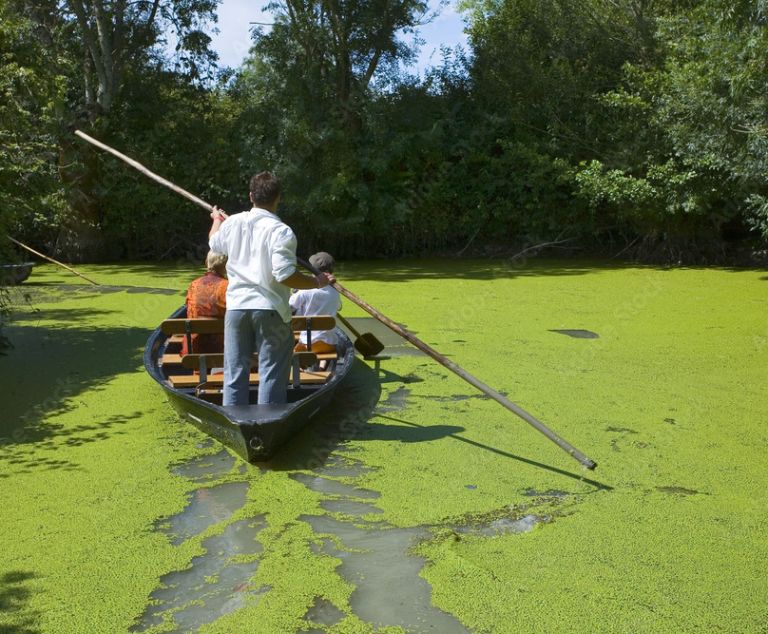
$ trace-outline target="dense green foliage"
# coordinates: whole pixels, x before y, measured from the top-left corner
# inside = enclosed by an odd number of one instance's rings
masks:
[[[46,46],[44,40],[38,36],[35,22],[7,3],[0,1],[0,144],[2,151],[0,158],[0,230],[4,236],[7,232],[23,240],[34,235],[50,238],[51,228],[60,224],[65,207],[63,189],[58,177],[57,164],[57,141],[61,114],[64,109],[66,69],[52,47]],[[0,256],[5,261],[14,258],[5,239],[0,242]]]
[[[135,255],[123,229],[114,231],[115,220],[131,213],[131,204],[112,206],[108,194],[125,175],[113,176],[96,153],[72,136],[73,129],[82,128],[110,140],[123,133],[133,141],[127,149],[137,151],[141,137],[148,138],[157,122],[182,121],[190,98],[180,100],[168,94],[176,87],[187,96],[213,75],[212,55],[207,48],[210,39],[200,30],[213,15],[215,4],[209,0],[160,0],[150,3],[107,2],[103,0],[84,4],[81,0],[28,3],[21,0],[0,0],[0,88],[3,98],[0,107],[0,124],[4,151],[0,157],[0,206],[3,223],[21,239],[49,252],[59,252],[73,260]],[[162,47],[169,32],[179,40],[175,57],[169,60]],[[157,136],[151,140],[149,156],[160,153],[166,142],[178,139]],[[146,104],[154,104],[155,109],[148,113]],[[141,86],[142,94],[136,94],[136,86]],[[124,121],[132,119],[129,129]]]
[[[205,248],[206,214],[72,137],[72,130],[82,127],[185,188],[234,212],[245,207],[247,177],[257,169],[274,168],[286,183],[284,217],[295,227],[304,251],[322,247],[343,257],[403,255],[431,251],[504,251],[547,242],[666,260],[728,258],[731,244],[757,251],[768,234],[768,122],[766,7],[762,2],[707,0],[464,0],[471,51],[446,51],[443,63],[420,78],[406,72],[416,52],[401,39],[429,17],[424,0],[272,2],[272,28],[255,31],[250,56],[241,69],[217,71],[205,31],[216,13],[211,0],[159,0],[150,3],[68,2],[26,4],[20,0],[0,0],[0,130],[4,150],[0,158],[0,224],[34,246],[74,259],[198,257]],[[179,41],[174,56],[167,52],[168,31]]]

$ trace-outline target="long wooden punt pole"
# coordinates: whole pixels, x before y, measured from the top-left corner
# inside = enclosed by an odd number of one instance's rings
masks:
[[[7,236],[10,241],[32,253],[61,267],[82,278],[94,285],[99,285],[99,284],[68,266],[50,257],[43,254],[24,244],[10,236]]]
[[[597,466],[595,462],[551,430],[536,418],[495,390],[467,372],[455,363],[407,331],[337,282],[333,284],[335,289],[365,311],[430,357],[527,422],[588,469],[593,469]],[[78,130],[74,134],[119,158],[153,180],[165,186],[210,212],[213,210],[213,206],[154,173],[141,164],[103,143]]]

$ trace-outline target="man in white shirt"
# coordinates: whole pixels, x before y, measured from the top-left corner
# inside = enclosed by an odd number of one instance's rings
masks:
[[[299,290],[291,295],[289,300],[290,306],[296,315],[330,315],[335,317],[341,305],[339,293],[333,286],[327,286],[322,288],[305,290]],[[316,353],[335,352],[336,348],[337,338],[334,330],[312,331],[311,351]],[[309,262],[316,271],[332,274],[335,266],[334,258],[328,252],[319,252],[309,257]],[[307,334],[303,331],[295,348],[298,352],[308,350]]]
[[[306,289],[326,287],[336,280],[331,274],[321,273],[313,277],[302,274],[296,267],[296,238],[291,229],[276,216],[281,192],[279,180],[270,172],[262,172],[251,177],[249,195],[253,208],[249,211],[229,216],[215,206],[211,215],[213,223],[209,234],[210,249],[228,256],[227,271],[229,281],[226,296],[223,405],[247,405],[249,401],[249,375],[252,354],[257,351],[259,356],[259,380],[258,404],[285,403],[287,399],[287,387],[294,340],[290,324],[291,312],[288,301],[291,288]]]

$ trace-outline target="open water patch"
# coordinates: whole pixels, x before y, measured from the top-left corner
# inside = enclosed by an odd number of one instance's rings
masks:
[[[344,578],[355,586],[349,601],[354,614],[364,621],[377,627],[395,626],[414,633],[467,634],[468,630],[453,616],[431,605],[431,585],[418,575],[425,564],[425,560],[410,553],[411,548],[420,540],[429,536],[425,528],[364,527],[328,516],[301,516],[302,520],[308,522],[316,534],[332,536],[321,541],[319,547],[321,552],[341,560],[338,570]]]
[[[365,465],[361,462],[335,455],[330,455],[324,465],[314,469],[313,473],[323,476],[332,478],[336,477],[340,478],[345,477],[350,478],[359,477],[373,470]]]
[[[523,493],[524,496],[539,498],[550,499],[554,498],[560,500],[565,499],[569,494],[564,491],[553,489],[549,489],[545,491],[539,491],[533,488],[528,488]]]
[[[372,333],[385,347],[381,354],[385,354],[389,356],[426,356],[423,352],[411,344],[407,343],[405,339],[374,318],[370,317],[364,318],[348,318],[348,320],[357,331],[361,333]],[[349,335],[352,340],[355,341],[355,336],[342,325],[340,325]],[[407,330],[407,327],[403,324],[398,324],[402,327]],[[407,331],[414,335],[418,333],[411,331]]]
[[[247,555],[256,555],[262,551],[262,546],[257,540],[258,533],[267,525],[263,516],[235,521],[228,525],[220,535],[211,536],[203,541],[204,555],[193,558],[188,569],[171,572],[161,578],[159,588],[150,594],[151,603],[130,631],[141,632],[161,624],[169,618],[176,627],[171,631],[187,632],[196,631],[201,625],[212,622],[225,615],[252,604],[270,588],[266,587],[253,588],[250,583],[258,568],[258,561],[232,562],[233,557],[240,558]]]
[[[404,410],[407,404],[407,399],[412,391],[402,385],[395,390],[389,393],[386,399],[377,406],[375,410],[376,413],[383,413]]]
[[[468,515],[453,522],[451,529],[454,535],[460,535],[487,537],[497,537],[502,535],[526,533],[532,531],[537,525],[550,523],[563,512],[557,509],[572,496],[565,491],[553,490],[539,491],[533,488],[523,490],[523,495],[533,498],[530,504],[510,505],[506,507],[477,515]]]
[[[223,475],[228,473],[235,467],[236,461],[234,457],[224,449],[215,454],[201,456],[175,466],[172,470],[174,474],[181,476],[195,482],[204,482],[219,478]]]
[[[333,626],[345,617],[345,613],[337,608],[333,603],[321,597],[317,597],[311,608],[309,609],[304,618],[314,625],[329,626]]]
[[[323,496],[319,506],[326,512],[320,515],[303,515],[298,518],[308,523],[316,536],[310,546],[314,553],[339,559],[338,574],[355,587],[349,599],[349,604],[355,616],[377,628],[392,626],[416,633],[464,634],[469,631],[454,617],[431,604],[431,585],[418,574],[426,563],[424,559],[412,554],[413,547],[420,541],[429,537],[429,530],[425,527],[402,528],[394,527],[383,521],[372,521],[369,516],[384,513],[373,504],[380,496],[379,492],[357,486],[352,479],[370,470],[358,461],[344,457],[335,457],[332,467],[350,476],[343,481],[331,479],[321,468],[309,474],[304,472],[291,474],[291,478]],[[332,627],[344,618],[344,612],[325,598],[319,596],[305,616],[307,627]],[[404,398],[409,392],[402,387],[398,397]]]
[[[375,491],[360,488],[340,481],[314,475],[301,473],[291,474],[291,478],[303,484],[312,491],[328,495],[341,496],[364,499],[375,499],[381,496]]]
[[[484,524],[464,526],[459,526],[454,529],[456,533],[489,537],[494,537],[506,534],[518,534],[532,531],[537,524],[544,523],[551,520],[551,516],[542,516],[534,514],[527,514],[519,518],[515,519],[505,517],[496,519]]]
[[[157,528],[169,536],[172,544],[178,545],[190,538],[201,533],[211,526],[229,519],[233,513],[245,505],[248,488],[248,482],[230,482],[211,487],[200,488],[194,491],[186,508],[182,512],[159,523]]]

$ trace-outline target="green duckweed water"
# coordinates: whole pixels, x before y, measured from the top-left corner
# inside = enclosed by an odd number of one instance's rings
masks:
[[[231,589],[236,607],[198,628],[205,633],[326,631],[334,634],[431,630],[428,623],[398,626],[368,623],[354,611],[359,597],[354,580],[344,576],[340,537],[313,532],[310,517],[372,531],[378,525],[422,537],[409,550],[424,563],[419,575],[431,585],[431,604],[470,632],[763,632],[768,625],[768,537],[764,526],[767,497],[768,277],[764,272],[612,266],[578,261],[538,261],[516,268],[503,261],[415,261],[347,265],[338,275],[349,288],[547,424],[600,464],[590,473],[530,427],[425,356],[395,356],[378,378],[361,365],[355,375],[377,402],[350,415],[342,404],[317,427],[303,432],[272,464],[259,467],[220,458],[221,447],[178,419],[143,369],[141,356],[148,333],[183,300],[183,290],[197,272],[189,266],[91,266],[82,272],[113,287],[102,293],[51,267],[40,266],[17,292],[28,296],[8,331],[16,347],[0,360],[3,388],[0,457],[2,524],[0,535],[0,631],[20,634],[122,632],[137,628],[164,579],[176,571],[192,570],[214,540],[244,525],[259,543],[231,559],[251,576]],[[164,529],[205,489],[230,483],[244,496],[216,521],[175,541]],[[186,477],[177,466],[207,457],[223,465],[209,477]],[[356,500],[335,494],[332,485],[307,486],[324,468],[328,479],[370,493]],[[144,632],[174,631],[172,609]],[[598,338],[572,338],[553,330],[591,330]],[[216,566],[205,582],[213,587],[228,571]],[[347,316],[365,316],[357,307],[346,305]],[[178,289],[178,294],[151,292],[151,288]]]

